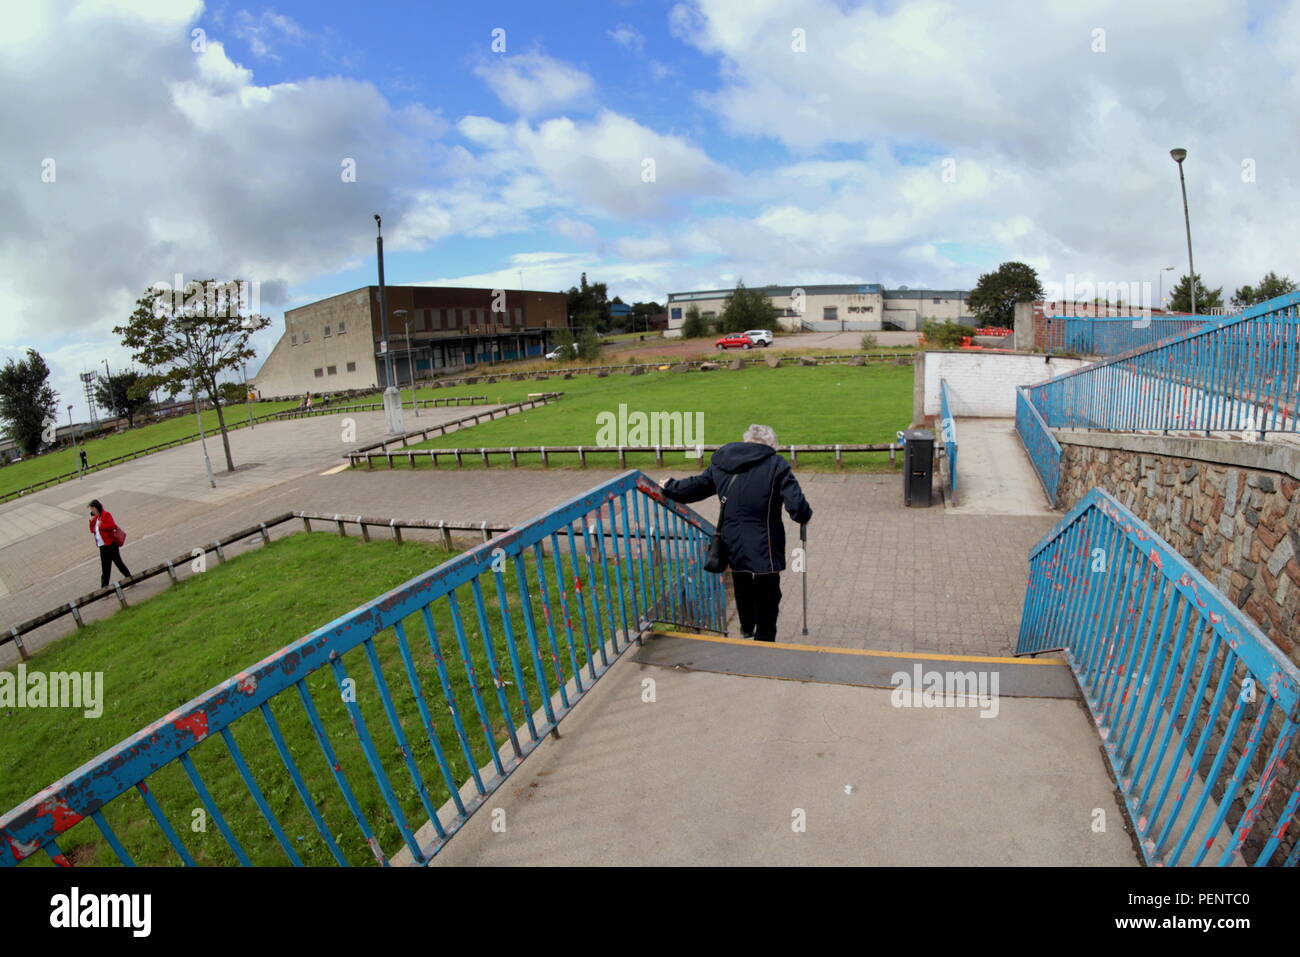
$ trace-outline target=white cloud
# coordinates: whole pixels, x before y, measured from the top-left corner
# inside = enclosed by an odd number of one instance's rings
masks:
[[[633,25],[619,23],[614,29],[607,32],[607,36],[617,44],[640,55],[644,50],[646,39]]]
[[[521,115],[531,117],[550,112],[562,107],[583,106],[592,98],[594,83],[589,75],[573,66],[538,52],[532,52],[513,56],[497,55],[484,60],[474,70],[505,105]]]

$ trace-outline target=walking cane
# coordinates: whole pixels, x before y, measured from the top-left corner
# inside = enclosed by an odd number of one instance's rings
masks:
[[[808,574],[806,545],[807,539],[806,522],[800,525],[800,538],[804,555],[802,578],[803,606],[803,623],[802,636],[808,636],[807,621],[807,578]]]

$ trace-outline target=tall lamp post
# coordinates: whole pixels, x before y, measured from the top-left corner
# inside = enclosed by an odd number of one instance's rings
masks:
[[[416,417],[419,417],[418,404],[416,396],[415,370],[411,347],[409,331],[409,322],[406,310],[395,310],[394,315],[403,323],[405,334],[409,375],[411,381],[413,409]]]
[[[1157,307],[1162,313],[1164,310],[1163,285],[1163,271],[1173,271],[1176,267],[1175,266],[1164,267],[1158,272],[1159,288],[1159,297]]]
[[[1189,279],[1191,299],[1191,311],[1192,315],[1197,315],[1196,298],[1196,275],[1194,269],[1192,253],[1192,244],[1190,232],[1190,224],[1183,167],[1183,163],[1187,155],[1187,150],[1182,148],[1175,148],[1170,151],[1171,156],[1178,166],[1185,218],[1189,264]]]
[[[394,384],[394,367],[388,340],[388,314],[383,259],[382,226],[380,214],[374,214],[377,230],[376,238],[381,327],[381,349],[384,355],[386,386],[383,396],[383,401],[388,424],[388,432],[395,435],[405,433],[400,394]]]
[[[73,405],[69,404],[67,408],[69,416],[70,432],[73,442],[75,453],[77,450],[77,445],[75,427],[72,416]],[[84,474],[80,462],[80,456],[77,455],[78,470],[79,478],[84,478]]]

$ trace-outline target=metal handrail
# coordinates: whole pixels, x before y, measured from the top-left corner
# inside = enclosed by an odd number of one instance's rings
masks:
[[[1016,655],[1063,651],[1081,688],[1147,862],[1154,865],[1201,864],[1213,853],[1214,863],[1297,864],[1300,842],[1291,826],[1300,800],[1300,756],[1294,742],[1300,707],[1300,671],[1257,627],[1171,545],[1110,494],[1094,487],[1029,554],[1030,568]]]
[[[415,863],[427,863],[555,727],[600,676],[658,619],[721,632],[727,624],[722,580],[701,570],[714,528],[693,510],[668,500],[652,478],[631,470],[399,586],[303,637],[169,713],[0,817],[0,865],[13,865],[43,850],[56,864],[68,864],[59,838],[88,818],[121,863],[134,862],[123,840],[145,841],[151,819],[180,862],[195,864],[195,855],[162,806],[188,818],[196,797],[239,864],[275,859],[306,864],[265,795],[295,793],[321,840],[315,849],[320,862],[391,861],[383,840],[397,841]],[[238,810],[256,822],[240,833],[261,832],[265,845],[247,850],[220,809],[203,775],[220,761],[222,791],[242,780]],[[109,822],[127,794],[144,801],[121,833]],[[319,672],[333,677],[338,693],[317,697],[307,683]],[[167,786],[154,786],[150,778],[179,764],[190,784],[185,798],[177,771]],[[441,811],[434,803],[429,785],[440,780],[450,798]],[[247,747],[255,736],[263,749],[247,761],[233,730]],[[421,631],[429,649],[423,655],[407,638]],[[495,592],[495,618],[490,620],[484,591]],[[285,731],[297,732],[299,758],[286,742]],[[313,738],[323,760],[306,765]],[[373,680],[362,696],[355,689],[367,671]],[[461,613],[462,595],[473,605],[473,619]],[[370,725],[388,730],[379,748]],[[424,828],[411,827],[412,814],[428,817]],[[403,690],[399,698],[389,691],[390,679]],[[390,774],[410,778],[395,786]],[[352,747],[335,747],[344,735]]]

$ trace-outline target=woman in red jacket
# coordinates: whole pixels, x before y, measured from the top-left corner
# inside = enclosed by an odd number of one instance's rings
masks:
[[[101,567],[101,587],[106,587],[109,583],[111,567],[115,564],[125,578],[130,578],[131,574],[120,557],[120,546],[125,542],[125,534],[115,522],[111,514],[105,511],[99,500],[92,500],[89,504],[90,513],[89,528],[99,548]]]

